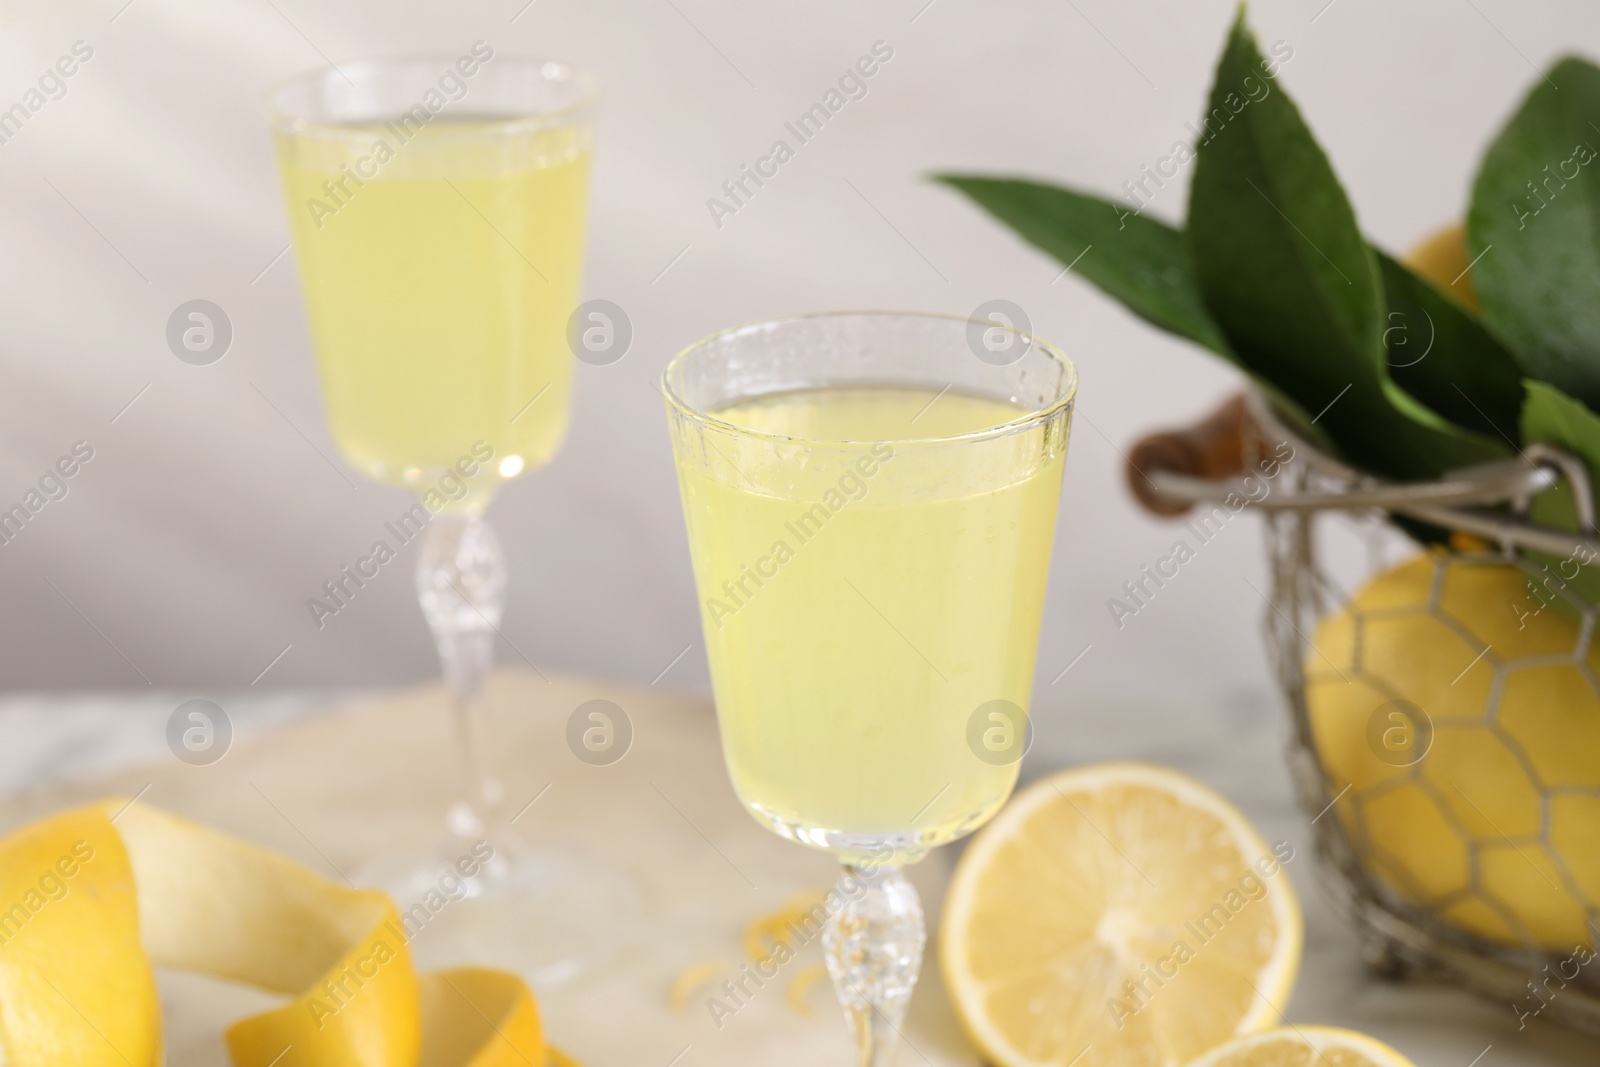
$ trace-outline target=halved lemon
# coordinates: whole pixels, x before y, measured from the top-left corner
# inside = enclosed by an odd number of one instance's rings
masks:
[[[1210,1051],[1188,1067],[1414,1067],[1411,1061],[1394,1049],[1364,1034],[1339,1028],[1307,1026],[1278,1028],[1232,1040]]]
[[[1227,1039],[1275,1024],[1293,987],[1302,946],[1301,913],[1284,864],[1294,860],[1292,845],[1270,846],[1240,811],[1212,789],[1178,772],[1145,763],[1109,763],[1074,769],[1037,782],[1021,793],[971,842],[952,879],[940,928],[940,956],[947,988],[970,1038],[999,1067],[1064,1067],[1087,1055],[1084,1065],[1113,1063],[1130,1067],[1177,1067]]]

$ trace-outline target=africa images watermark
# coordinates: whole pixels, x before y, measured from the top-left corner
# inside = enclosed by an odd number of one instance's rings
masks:
[[[402,912],[400,920],[402,939],[408,943],[412,940],[451,903],[467,899],[470,880],[476,877],[494,859],[495,851],[492,845],[484,839],[472,843],[469,851],[446,868],[434,886],[429,888],[418,901]],[[388,928],[395,930],[392,921]]]
[[[64,499],[70,491],[69,483],[95,455],[92,445],[84,439],[72,444],[69,454],[63,455],[39,477],[36,488],[29,488],[23,495],[20,502],[0,512],[0,545],[7,545],[21,533],[22,529],[50,503]]]
[[[29,120],[51,102],[59,100],[66,96],[69,88],[67,81],[94,56],[94,48],[82,39],[71,44],[70,53],[61,56],[37,78],[37,86],[26,90],[19,101],[0,112],[0,144],[9,143]]]
[[[464,500],[470,492],[470,480],[495,457],[494,447],[482,440],[473,443],[469,455],[463,456],[439,478],[436,487],[425,490],[420,500],[394,520],[383,524],[402,548],[420,535],[433,517],[448,505]],[[327,618],[336,615],[348,605],[369,580],[376,578],[384,566],[398,557],[398,550],[383,537],[374,542],[368,552],[342,567],[335,577],[322,583],[323,597],[308,597],[305,603],[318,630],[325,628]]]
[[[767,582],[776,578],[782,565],[796,557],[796,546],[804,546],[821,532],[827,522],[850,504],[861,501],[868,493],[868,482],[894,455],[894,448],[884,441],[872,445],[871,455],[863,455],[822,494],[822,499],[782,526],[797,543],[793,546],[781,537],[773,543],[768,554],[751,563],[741,564],[738,577],[722,581],[720,591],[726,599],[714,595],[706,597],[704,605],[706,618],[716,629],[721,629],[724,618],[736,615]]]
[[[1176,979],[1184,966],[1196,958],[1197,952],[1223,933],[1231,921],[1248,907],[1264,900],[1271,890],[1266,881],[1276,876],[1296,855],[1295,849],[1285,840],[1272,845],[1272,854],[1259,856],[1253,865],[1204,913],[1183,924],[1184,935],[1175,939],[1168,953],[1152,963],[1143,963],[1137,976],[1124,981],[1122,989],[1125,996],[1107,998],[1107,1009],[1117,1030],[1123,1029],[1127,1020],[1147,1006],[1167,983]]]
[[[1569,982],[1577,979],[1582,968],[1595,958],[1596,953],[1586,946],[1578,945],[1570,955],[1555,964],[1556,974],[1550,974],[1552,964],[1546,963],[1541,972],[1542,980],[1536,985],[1532,979],[1526,984],[1530,995],[1510,1004],[1519,1021],[1519,1030],[1525,1029],[1529,1017],[1537,1017]],[[1559,988],[1551,989],[1551,981],[1559,983]],[[1531,1005],[1525,1008],[1523,1004]]]
[[[1530,195],[1524,199],[1528,202],[1514,201],[1510,205],[1519,223],[1519,231],[1526,228],[1528,220],[1540,214],[1566,188],[1567,182],[1577,180],[1582,168],[1597,158],[1596,150],[1586,142],[1580,142],[1575,146],[1571,155],[1555,164],[1556,173],[1551,173],[1551,165],[1547,164],[1542,168],[1543,178],[1537,185],[1531,180],[1525,182]],[[1572,169],[1569,174],[1565,168],[1570,165]],[[1540,194],[1541,187],[1545,195]]]
[[[1510,605],[1513,613],[1517,616],[1519,631],[1525,628],[1529,619],[1537,616],[1560,597],[1570,582],[1578,577],[1582,567],[1593,564],[1598,556],[1595,552],[1581,545],[1556,566],[1559,577],[1545,564],[1540,565],[1544,575],[1536,583],[1530,575],[1523,596],[1524,603],[1535,605],[1531,610],[1524,610],[1516,601]]]
[[[1153,163],[1140,166],[1140,177],[1123,182],[1125,194],[1134,206],[1134,210],[1118,212],[1120,230],[1129,216],[1139,216],[1155,198],[1158,191],[1179,174],[1195,157],[1197,148],[1209,142],[1251,103],[1265,99],[1272,91],[1270,83],[1278,76],[1282,66],[1294,58],[1294,49],[1283,39],[1270,46],[1271,57],[1261,60],[1262,79],[1250,74],[1244,78],[1236,91],[1231,91],[1222,98],[1221,106],[1212,109],[1198,126],[1192,121],[1184,125],[1196,139],[1193,147],[1182,141],[1175,142],[1169,154],[1160,157]]]
[[[1136,615],[1149,605],[1167,582],[1177,577],[1182,567],[1196,557],[1198,549],[1213,540],[1231,519],[1252,504],[1260,503],[1270,494],[1271,482],[1295,456],[1294,447],[1285,441],[1276,446],[1273,455],[1259,462],[1260,480],[1253,474],[1246,476],[1241,484],[1244,493],[1232,492],[1208,513],[1186,520],[1184,527],[1196,540],[1195,547],[1182,537],[1175,542],[1168,554],[1157,559],[1154,566],[1147,564],[1142,567],[1139,577],[1125,581],[1121,589],[1127,600],[1114,596],[1107,599],[1106,604],[1116,628],[1121,631],[1129,617]]]
[[[322,229],[327,218],[337,215],[367,182],[376,178],[382,169],[445,108],[466,98],[470,90],[468,81],[495,56],[493,48],[480,39],[437,78],[437,86],[428,88],[417,103],[400,113],[398,118],[384,122],[382,128],[392,137],[378,136],[367,153],[356,158],[352,163],[339,165],[341,176],[324,181],[322,191],[327,200],[314,196],[307,198],[306,206],[318,230]]]
[[[34,886],[30,887],[6,911],[0,911],[0,947],[4,947],[21,934],[34,917],[50,904],[62,900],[69,894],[71,881],[95,856],[95,849],[85,840],[77,840],[71,849],[43,872]]]
[[[708,197],[706,204],[712,221],[720,231],[726,220],[747,205],[756,191],[778,175],[782,166],[794,158],[798,147],[807,144],[818,135],[826,124],[850,102],[864,99],[869,93],[869,82],[894,56],[894,48],[885,41],[879,40],[872,44],[869,54],[860,56],[823,95],[821,101],[811,106],[795,119],[784,123],[784,129],[796,140],[793,146],[784,138],[775,139],[768,153],[757,158],[753,165],[741,164],[737,176],[724,182],[721,188],[722,196]]]
[[[446,866],[435,887],[428,890],[420,900],[402,913],[398,925],[393,919],[386,921],[372,940],[368,951],[333,973],[305,1003],[318,1030],[351,1003],[366,983],[375,979],[382,968],[399,956],[399,946],[408,945],[447,905],[468,897],[468,881],[478,875],[494,856],[494,849],[487,841],[479,840],[453,864]]]

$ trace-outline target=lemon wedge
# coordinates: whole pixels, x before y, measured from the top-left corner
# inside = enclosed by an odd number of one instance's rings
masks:
[[[1366,1035],[1345,1029],[1325,1027],[1284,1027],[1238,1038],[1213,1049],[1188,1067],[1414,1067],[1411,1061],[1392,1048]]]
[[[1274,1024],[1292,989],[1302,947],[1301,909],[1283,866],[1295,856],[1287,842],[1272,848],[1233,805],[1205,785],[1169,769],[1138,763],[1110,763],[1070,770],[1035,783],[1018,795],[974,840],[959,863],[949,888],[940,933],[940,959],[947,988],[971,1040],[999,1067],[1065,1067],[1094,1049],[1087,1062],[1166,1067],[1185,1063],[1223,1041]]]

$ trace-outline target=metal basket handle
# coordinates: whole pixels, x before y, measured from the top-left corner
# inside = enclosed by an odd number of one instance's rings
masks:
[[[1289,430],[1257,393],[1238,394],[1192,426],[1153,433],[1139,440],[1129,453],[1126,474],[1131,491],[1144,507],[1155,514],[1176,518],[1198,503],[1243,498],[1262,510],[1385,510],[1482,537],[1510,549],[1522,548],[1564,556],[1580,554],[1600,555],[1600,536],[1596,533],[1594,500],[1586,465],[1576,456],[1547,444],[1529,445],[1518,459],[1494,462],[1453,472],[1434,482],[1392,483],[1356,471],[1320,451]],[[1248,484],[1244,473],[1281,442],[1293,446],[1295,458],[1320,476],[1316,488],[1287,485],[1256,501],[1259,485]],[[1583,536],[1529,522],[1524,516],[1531,498],[1565,480],[1569,486]],[[1512,504],[1513,515],[1468,508]]]

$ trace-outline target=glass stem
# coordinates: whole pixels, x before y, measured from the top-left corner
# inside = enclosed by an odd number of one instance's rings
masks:
[[[504,792],[491,763],[484,684],[493,663],[494,640],[505,606],[507,573],[503,553],[494,532],[481,515],[443,514],[434,516],[427,527],[415,577],[420,603],[436,642],[451,703],[460,773],[459,793],[447,816],[451,833],[468,842],[487,837],[500,812]]]
[[[835,889],[839,898],[824,927],[823,944],[827,966],[850,1029],[860,1067],[885,1067],[889,1065],[920,968],[926,937],[923,913],[917,893],[899,865],[845,865]]]

